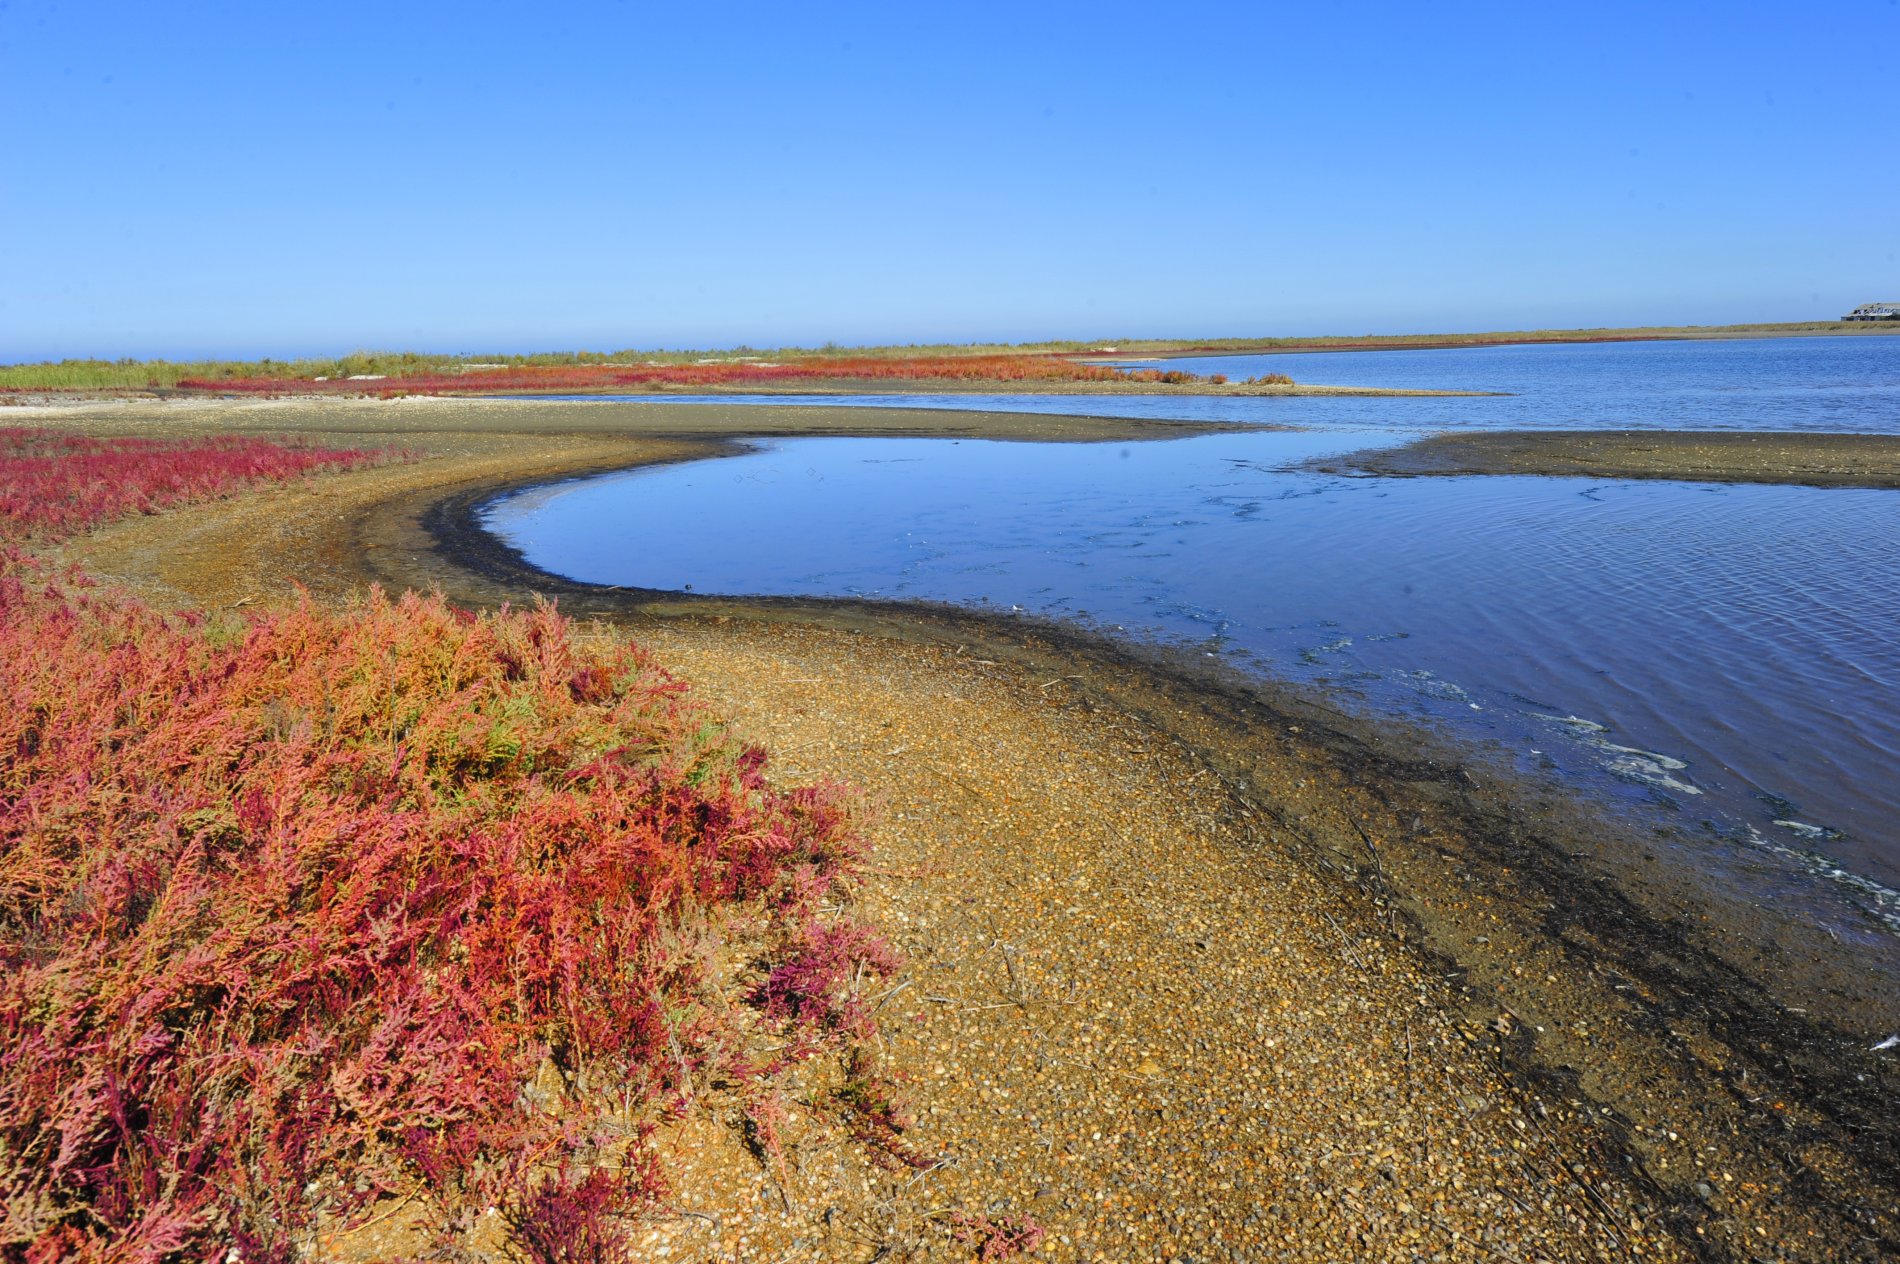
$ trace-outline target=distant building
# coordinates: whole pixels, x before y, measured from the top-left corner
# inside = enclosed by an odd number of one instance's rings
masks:
[[[1843,317],[1842,321],[1900,321],[1900,303],[1892,302],[1875,302],[1861,305]]]

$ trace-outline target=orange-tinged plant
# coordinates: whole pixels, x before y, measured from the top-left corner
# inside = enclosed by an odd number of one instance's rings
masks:
[[[0,1208],[0,1259],[213,1258],[234,1244],[246,1261],[291,1260],[321,1222],[345,1226],[384,1197],[418,1195],[446,1231],[497,1205],[519,1248],[538,1260],[618,1258],[621,1217],[663,1193],[646,1133],[714,1080],[764,1086],[792,1055],[756,1053],[762,1031],[778,1023],[801,1054],[848,1045],[866,1021],[846,980],[869,981],[896,965],[886,946],[830,904],[860,855],[851,794],[831,784],[785,790],[766,782],[764,754],[737,741],[640,649],[617,638],[583,639],[551,608],[473,616],[432,598],[371,596],[338,614],[306,602],[226,628],[160,613],[9,550],[0,557]]]
[[[1007,1216],[999,1221],[985,1215],[955,1211],[950,1220],[952,1235],[958,1242],[975,1248],[978,1260],[984,1262],[1008,1260],[1024,1254],[1031,1254],[1040,1248],[1047,1236],[1046,1229],[1026,1215]]]

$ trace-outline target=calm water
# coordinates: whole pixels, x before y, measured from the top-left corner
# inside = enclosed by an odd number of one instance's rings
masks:
[[[885,407],[896,406],[1360,427],[1756,429],[1900,433],[1900,336],[1865,335],[1706,342],[1664,342],[1202,358],[1150,362],[1147,367],[1179,368],[1240,378],[1281,371],[1304,383],[1400,388],[1511,392],[1506,398],[1224,398],[1181,396],[938,395],[804,396],[666,396],[668,402]]]
[[[1410,716],[1505,749],[1519,762],[1691,827],[1713,863],[1787,866],[1790,883],[1822,877],[1870,918],[1900,922],[1900,652],[1892,633],[1900,623],[1900,494],[1883,491],[1536,479],[1343,479],[1285,469],[1299,460],[1395,441],[1392,429],[1337,425],[1316,432],[1231,434],[1135,444],[1057,445],[914,439],[783,441],[734,458],[617,475],[538,490],[491,507],[488,523],[543,568],[591,582],[728,593],[829,594],[956,600],[1073,618],[1113,631],[1190,642],[1277,677],[1324,685],[1370,711]],[[1900,339],[1664,345],[1692,360],[1705,348],[1724,364],[1756,346],[1772,365],[1811,346],[1810,376],[1831,379],[1842,356],[1883,350],[1876,374],[1900,361]],[[1757,385],[1758,412],[1725,414],[1730,424],[1789,429],[1810,404],[1796,376],[1780,387]],[[1587,347],[1622,381],[1654,347]],[[1702,369],[1647,388],[1655,398],[1685,401],[1709,387]],[[1572,348],[1523,348],[1524,363],[1548,356],[1547,381],[1575,372]],[[1873,389],[1858,429],[1892,429],[1891,392]],[[1379,356],[1493,358],[1491,350]],[[680,522],[718,523],[718,531],[680,531]],[[1349,369],[1374,356],[1325,357]]]

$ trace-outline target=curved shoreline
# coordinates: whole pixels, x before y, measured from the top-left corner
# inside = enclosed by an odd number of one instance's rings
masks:
[[[1900,1019],[1894,952],[1875,980],[1859,974],[1870,961],[1840,961],[1781,994],[1738,962],[1759,948],[1707,934],[1694,878],[1632,893],[1649,841],[1630,835],[1607,847],[1599,831],[1629,828],[1594,805],[1565,802],[1465,747],[1392,720],[1346,715],[1302,690],[1198,662],[1192,652],[1118,641],[1070,625],[919,601],[741,597],[591,585],[540,570],[478,523],[484,506],[551,481],[474,489],[433,503],[421,520],[444,560],[502,593],[527,591],[556,600],[570,613],[637,627],[649,620],[759,619],[846,629],[892,639],[948,643],[1066,682],[1104,706],[1144,718],[1217,772],[1238,804],[1292,834],[1308,863],[1404,918],[1403,939],[1468,985],[1473,1020],[1497,1010],[1509,1017],[1498,1051],[1524,1083],[1546,1092],[1584,1093],[1625,1119],[1676,1115],[1653,1098],[1590,1090],[1577,1046],[1550,1035],[1628,1004],[1618,993],[1633,984],[1643,1000],[1624,1016],[1650,1040],[1662,1026],[1669,1038],[1639,1050],[1635,1039],[1614,1055],[1657,1071],[1670,1063],[1718,1082],[1728,1100],[1697,1104],[1716,1115],[1769,1084],[1828,1105],[1832,1125],[1868,1144],[1861,1155],[1875,1173],[1900,1160],[1900,1129],[1875,1139],[1890,1102],[1866,1083],[1886,1068],[1866,1047]],[[1263,749],[1254,735],[1284,732],[1301,733],[1304,759],[1328,765],[1335,797],[1359,802],[1316,829],[1312,816],[1264,803],[1246,789],[1273,781],[1265,766],[1286,752]],[[1758,932],[1796,973],[1835,945],[1788,925]],[[1408,841],[1458,839],[1455,861],[1379,847],[1379,825]],[[1482,866],[1493,910],[1463,917],[1472,883],[1451,870]],[[1858,994],[1860,1022],[1830,1024],[1801,1016]],[[1545,982],[1524,987],[1522,957],[1537,957]],[[1512,910],[1520,919],[1500,936],[1498,908]],[[1746,918],[1752,906],[1730,899],[1722,914]],[[1588,973],[1596,978],[1558,1001],[1552,996]],[[1772,1139],[1771,1120],[1758,1119],[1756,1141]],[[1516,939],[1503,955],[1485,941]]]
[[[1635,899],[1605,872],[1642,870],[1640,839],[1620,865],[1591,849],[1604,822],[1391,724],[1364,722],[1272,685],[1063,627],[948,608],[814,600],[734,601],[688,595],[608,591],[537,572],[474,522],[480,505],[510,490],[616,468],[717,454],[745,433],[924,433],[953,419],[941,413],[914,423],[857,412],[811,428],[772,430],[755,409],[742,419],[643,431],[531,427],[481,453],[465,451],[419,477],[366,475],[340,515],[312,524],[297,552],[272,552],[259,524],[297,519],[277,497],[109,530],[74,552],[124,579],[144,567],[160,589],[203,604],[236,604],[231,585],[280,584],[315,557],[328,559],[319,590],[334,595],[371,580],[402,588],[438,585],[463,604],[490,605],[536,592],[558,597],[570,615],[600,617],[704,659],[735,643],[764,648],[812,639],[872,659],[925,655],[941,671],[1005,676],[1003,687],[1134,721],[1212,776],[1241,846],[1289,857],[1390,939],[1433,971],[1459,979],[1446,998],[1475,1039],[1534,1098],[1592,1103],[1591,1125],[1628,1158],[1623,1177],[1657,1192],[1678,1235],[1707,1242],[1743,1205],[1739,1191],[1706,1200],[1696,1188],[1700,1167],[1670,1169],[1675,1135],[1696,1136],[1761,1192],[1745,1217],[1795,1239],[1852,1228],[1892,1247],[1895,1137],[1888,1064],[1864,1051],[1885,996],[1868,996],[1862,1025],[1789,1013],[1789,999],[1718,951],[1696,927],[1696,892],[1681,883]],[[1038,437],[1131,438],[1125,423],[1056,417]],[[995,415],[955,414],[958,436],[1027,437],[1033,427]],[[369,419],[329,408],[307,429],[399,435],[387,414]],[[1858,983],[1849,970],[1810,986],[1839,1006]],[[1764,942],[1796,959],[1814,949],[1786,926]],[[175,548],[188,535],[205,558],[176,565]],[[446,444],[468,443],[466,427],[429,430]],[[300,492],[320,518],[324,495]],[[1144,427],[1140,438],[1192,432]],[[1788,1101],[1751,1100],[1778,1086]]]

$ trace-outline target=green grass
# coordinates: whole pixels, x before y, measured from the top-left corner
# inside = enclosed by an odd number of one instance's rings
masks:
[[[714,350],[555,351],[531,353],[433,354],[402,352],[357,351],[345,356],[284,361],[83,359],[0,365],[0,391],[137,391],[174,388],[180,379],[257,378],[345,378],[355,375],[379,375],[392,378],[428,373],[455,373],[476,365],[529,366],[692,363],[697,360],[755,358],[774,361],[820,359],[831,355],[885,358],[1013,354],[1034,355],[1082,355],[1110,348],[1123,357],[1175,355],[1196,352],[1244,353],[1328,349],[1610,340],[1739,337],[1821,333],[1854,334],[1900,333],[1900,323],[1853,323],[1820,321],[1716,326],[1689,326],[1387,335],[1327,335],[1304,337],[1227,337],[1155,339],[1106,338],[1026,343],[921,344],[862,347],[841,346],[760,348],[745,346]]]

